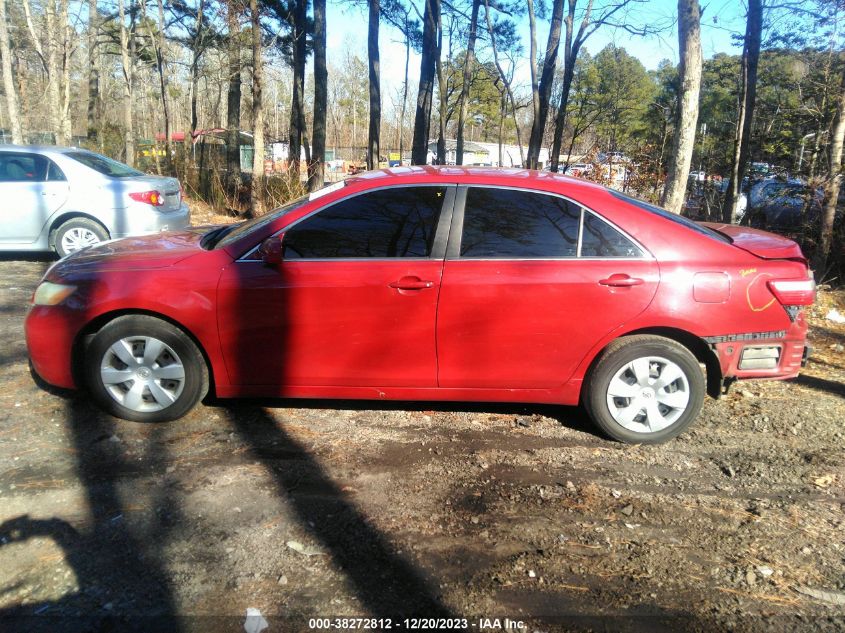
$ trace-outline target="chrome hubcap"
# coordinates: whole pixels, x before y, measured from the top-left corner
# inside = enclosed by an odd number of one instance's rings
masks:
[[[185,372],[183,364],[173,349],[157,338],[137,336],[120,339],[107,350],[100,365],[100,377],[107,392],[121,405],[136,412],[153,412],[162,410],[173,404],[181,394],[185,384]]]
[[[688,407],[690,398],[690,388],[688,379],[684,372],[676,363],[658,356],[648,356],[633,360],[618,370],[609,383],[607,391],[607,405],[614,420],[628,430],[640,433],[653,433],[663,430],[676,422]]]
[[[100,242],[100,238],[91,230],[84,228],[72,228],[62,235],[61,244],[63,251],[67,253],[74,252],[88,246],[96,244]]]

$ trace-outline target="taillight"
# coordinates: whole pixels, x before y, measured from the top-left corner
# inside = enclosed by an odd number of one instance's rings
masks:
[[[768,281],[768,286],[771,292],[782,305],[787,306],[804,306],[813,304],[815,297],[815,281],[811,278],[806,279],[772,280]]]
[[[164,206],[165,203],[163,194],[155,190],[150,191],[129,193],[129,197],[134,200],[140,202],[154,206]]]

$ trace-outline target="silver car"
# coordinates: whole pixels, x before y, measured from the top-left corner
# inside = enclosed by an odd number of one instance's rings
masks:
[[[92,152],[78,148],[0,145],[0,250],[31,251],[55,250],[60,256],[106,240],[183,228],[189,224],[189,210],[183,199],[178,179],[147,175],[124,164]]]

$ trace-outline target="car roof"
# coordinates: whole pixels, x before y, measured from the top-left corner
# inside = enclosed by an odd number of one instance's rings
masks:
[[[564,184],[571,190],[604,191],[607,187],[591,182],[558,173],[518,168],[508,168],[465,166],[443,166],[422,165],[414,166],[387,168],[361,173],[346,179],[347,185],[358,184],[388,185],[392,182],[405,184],[409,182],[423,182],[440,183],[445,182],[491,184],[504,184],[509,186],[541,189],[550,184]]]
[[[0,151],[5,152],[32,153],[42,154],[43,153],[63,154],[75,151],[85,151],[78,147],[55,146],[47,145],[24,145],[0,144]]]

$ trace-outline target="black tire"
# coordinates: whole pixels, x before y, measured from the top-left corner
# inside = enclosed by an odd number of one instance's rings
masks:
[[[162,320],[147,315],[129,315],[114,319],[102,328],[94,337],[85,351],[84,364],[84,375],[87,386],[93,398],[100,407],[116,417],[134,421],[151,423],[175,420],[187,414],[208,393],[209,379],[208,370],[204,357],[192,339],[178,328]],[[112,357],[110,350],[114,344],[122,340],[133,339],[155,339],[171,349],[175,357],[169,357],[169,350],[164,350],[165,357],[175,358],[175,364],[182,366],[184,378],[170,383],[181,383],[181,388],[172,403],[156,411],[129,409],[119,402],[109,389],[128,391],[134,381],[108,387],[104,383],[100,370],[106,363],[107,356]],[[158,406],[148,387],[143,397],[148,401],[146,406]],[[161,387],[165,381],[157,381]]]
[[[622,442],[636,444],[659,444],[679,435],[696,419],[701,409],[705,392],[705,378],[697,359],[687,348],[670,339],[651,335],[634,335],[619,339],[608,346],[598,359],[589,373],[582,392],[584,405],[589,415],[599,428],[612,438]],[[660,430],[650,431],[642,424],[643,432],[637,432],[624,426],[613,417],[608,402],[608,392],[611,380],[627,365],[642,357],[657,357],[674,363],[681,371],[688,387],[689,396],[686,407],[670,425]],[[663,372],[658,363],[656,370]],[[681,383],[673,383],[673,388]],[[631,425],[639,424],[631,421]]]
[[[65,236],[75,229],[82,230],[91,234],[97,238],[97,242],[91,242],[92,244],[108,240],[110,236],[105,228],[97,222],[87,218],[77,217],[69,220],[63,223],[54,231],[53,240],[54,249],[59,256],[63,257],[74,251],[66,248],[63,244]]]

